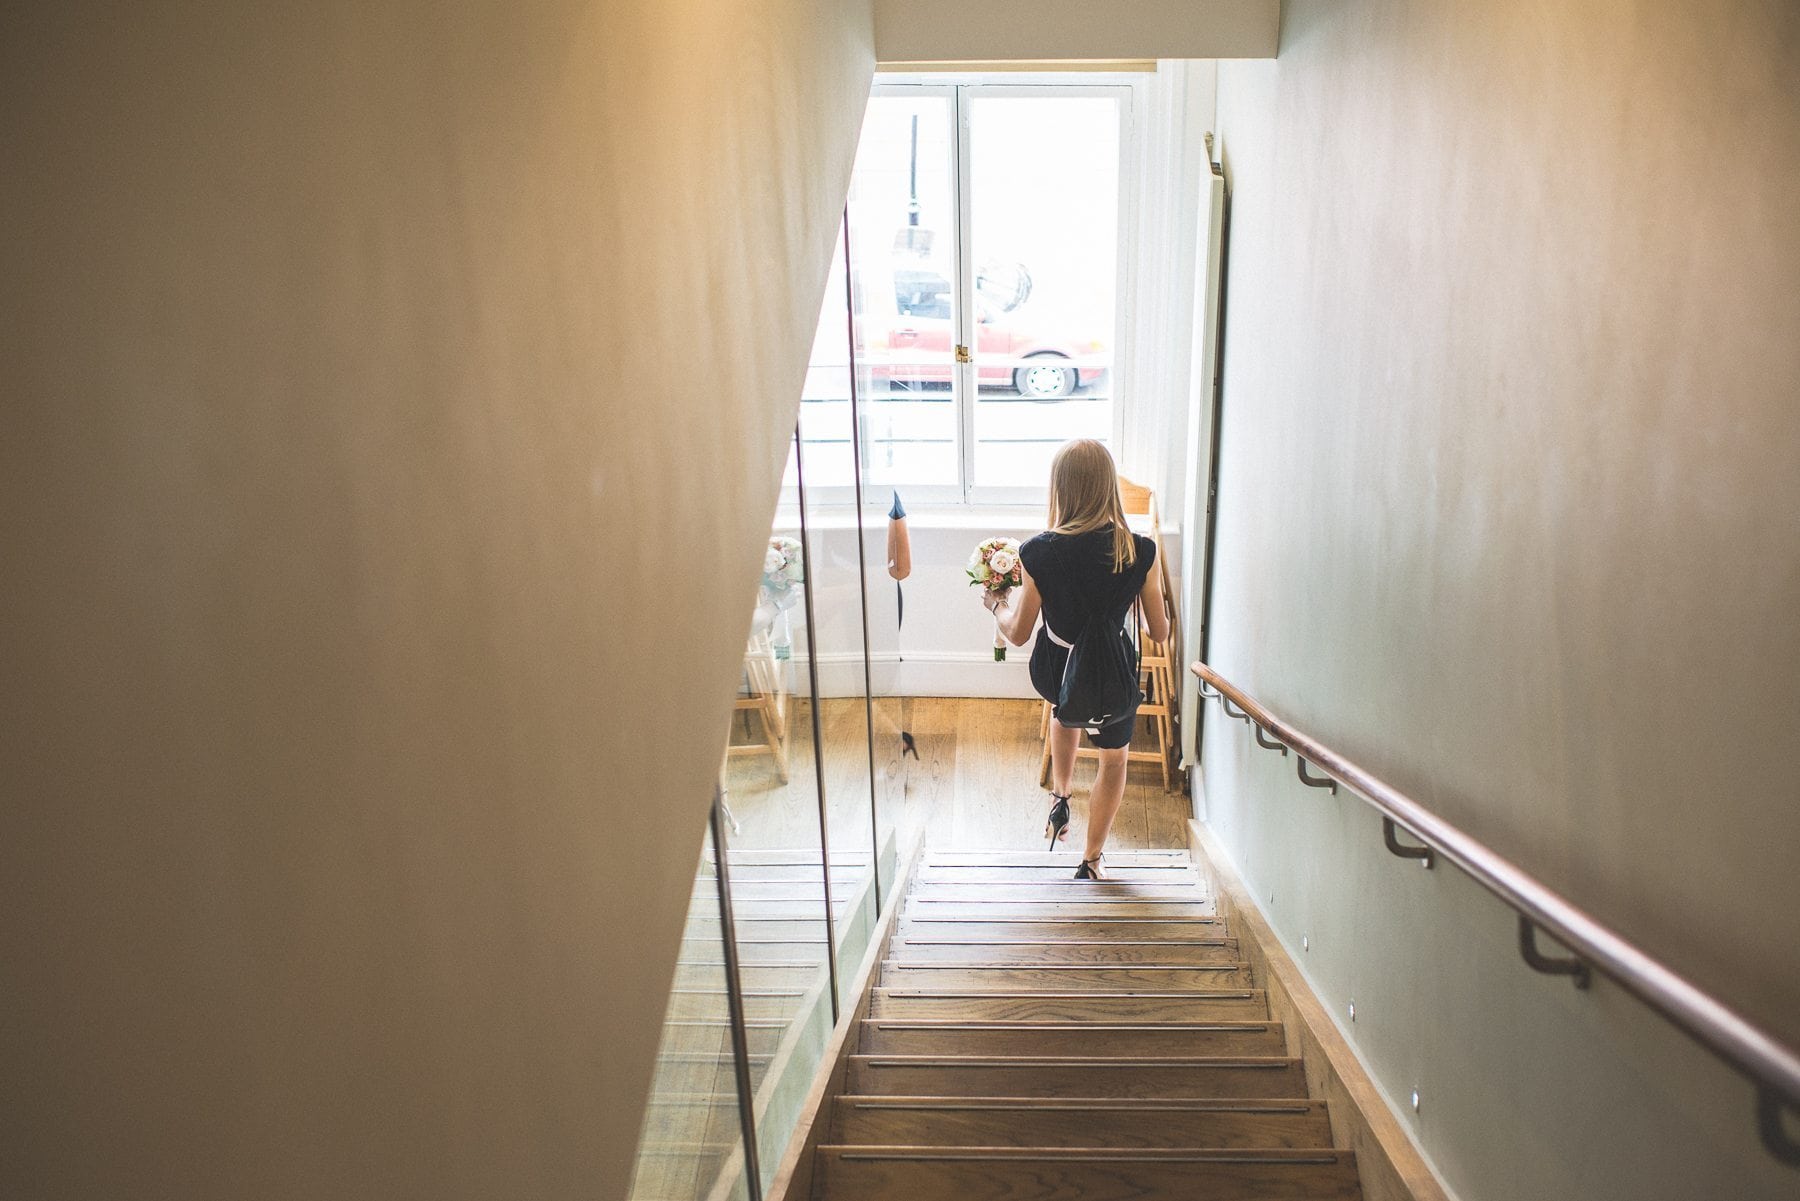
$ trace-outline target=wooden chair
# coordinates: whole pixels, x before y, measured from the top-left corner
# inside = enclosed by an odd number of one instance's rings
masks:
[[[761,728],[761,741],[729,745],[726,759],[739,756],[767,754],[773,756],[779,781],[785,784],[789,778],[787,738],[788,693],[784,685],[784,673],[766,630],[752,636],[744,661],[744,684],[734,704],[734,712],[755,713]]]
[[[1152,723],[1156,737],[1156,750],[1128,750],[1127,762],[1158,762],[1165,791],[1174,791],[1174,781],[1178,780],[1179,742],[1175,725],[1180,684],[1176,650],[1180,646],[1174,589],[1161,536],[1161,519],[1153,491],[1121,476],[1120,491],[1128,523],[1134,532],[1147,534],[1155,543],[1157,551],[1155,570],[1170,618],[1170,637],[1161,643],[1150,638],[1147,628],[1139,626],[1141,685],[1146,696],[1137,713],[1140,720]],[[1043,743],[1040,767],[1040,786],[1049,782],[1051,705],[1044,703],[1040,733]],[[1098,752],[1089,746],[1078,746],[1078,759],[1097,757]]]

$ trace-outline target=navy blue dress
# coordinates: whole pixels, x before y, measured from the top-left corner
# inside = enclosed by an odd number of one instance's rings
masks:
[[[1033,647],[1029,671],[1034,690],[1053,706],[1057,701],[1068,654],[1066,646],[1078,637],[1097,605],[1112,603],[1108,618],[1123,628],[1155,560],[1155,541],[1143,535],[1134,535],[1136,560],[1121,573],[1114,573],[1112,555],[1113,528],[1109,526],[1076,536],[1043,532],[1020,545],[1021,561],[1038,588],[1044,618]],[[1111,750],[1129,745],[1133,736],[1136,722],[1135,713],[1088,732],[1094,746]]]

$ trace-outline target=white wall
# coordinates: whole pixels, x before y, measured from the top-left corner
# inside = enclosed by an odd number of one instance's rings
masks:
[[[1138,60],[1184,58],[1268,57],[1274,55],[1280,19],[1280,0],[1116,0],[1100,5],[1087,0],[875,0],[876,51],[882,62],[955,62],[1022,60]]]
[[[0,552],[0,780],[0,1194],[8,1197],[617,1198],[623,1194],[777,486],[874,55],[866,2],[758,0],[732,5],[591,2],[27,3],[0,15],[0,306]]]
[[[1186,458],[1194,350],[1196,277],[1203,278],[1210,164],[1205,138],[1214,129],[1217,64],[1210,61],[1163,61],[1138,95],[1134,263],[1125,310],[1126,411],[1118,457],[1123,474],[1155,490],[1164,522],[1179,522],[1185,506]]]
[[[885,573],[885,515],[872,517],[866,536],[869,556],[869,626],[873,695],[1035,698],[1026,669],[1031,646],[1009,649],[1005,663],[992,661],[994,623],[963,571],[973,548],[989,537],[1030,538],[1044,529],[1042,513],[1009,512],[1005,515],[948,514],[935,510],[910,517],[914,571],[904,583],[905,624],[898,623],[899,606],[894,583]],[[863,691],[861,610],[856,590],[856,537],[848,509],[830,511],[818,521],[810,543],[819,566],[815,576],[815,607],[819,628],[821,691],[826,696],[860,695]],[[1163,533],[1172,573],[1179,579],[1180,542],[1173,527]],[[796,659],[803,663],[807,645],[798,607],[793,614]]]
[[[1276,709],[1500,850],[1792,1043],[1800,1043],[1800,816],[1786,767],[1800,756],[1800,407],[1800,223],[1800,13],[1789,3],[1436,4],[1425,0],[1290,0],[1278,62],[1221,64],[1219,121],[1233,193],[1213,650],[1215,666]],[[1420,1088],[1421,1110],[1404,1114],[1467,1201],[1507,1198],[1793,1198],[1800,1176],[1772,1166],[1755,1139],[1752,1090],[1605,982],[1586,995],[1523,968],[1510,915],[1450,869],[1424,873],[1381,850],[1379,823],[1354,801],[1301,788],[1289,760],[1250,747],[1245,727],[1212,718],[1204,747],[1206,811],[1281,932],[1337,1013],[1357,1003],[1352,1035],[1393,1097]]]

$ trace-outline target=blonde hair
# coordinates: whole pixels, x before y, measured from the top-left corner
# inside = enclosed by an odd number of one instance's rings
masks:
[[[1118,574],[1136,562],[1135,540],[1126,523],[1115,464],[1104,443],[1082,438],[1065,444],[1056,454],[1050,471],[1048,521],[1049,532],[1066,535],[1087,533],[1111,525],[1113,529],[1113,571]]]

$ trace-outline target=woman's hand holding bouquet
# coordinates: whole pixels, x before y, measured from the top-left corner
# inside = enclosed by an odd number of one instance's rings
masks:
[[[982,601],[992,611],[1003,602],[1010,590],[1024,581],[1017,540],[1008,538],[993,538],[979,544],[969,561],[966,570],[971,586],[983,588]],[[1006,642],[1000,631],[998,617],[996,617],[996,632],[994,644],[994,661],[1004,661],[1006,657]]]

